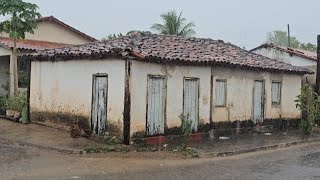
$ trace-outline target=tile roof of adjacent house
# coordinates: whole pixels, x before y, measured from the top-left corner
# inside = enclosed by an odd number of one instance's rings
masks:
[[[289,53],[290,55],[294,55],[311,60],[316,61],[317,61],[317,53],[303,50],[293,48],[289,47],[280,46],[273,43],[265,43],[249,51],[254,51],[258,49],[265,48],[271,48],[279,50],[283,52]]]
[[[38,50],[42,50],[56,48],[60,48],[68,46],[71,46],[69,45],[58,43],[48,42],[44,41],[30,40],[24,39],[26,40],[17,40],[16,45],[16,46],[18,49],[29,50],[34,50],[32,51]],[[4,37],[0,37],[0,46],[1,46],[5,48],[10,49],[14,47],[14,40],[11,38]]]
[[[160,63],[169,63],[191,65],[210,65],[225,66],[246,69],[283,72],[299,74],[314,73],[307,69],[294,66],[247,51],[230,43],[226,43],[221,40],[216,40],[200,38],[185,38],[173,36],[155,35],[148,35],[146,36],[127,36],[103,42],[91,43],[69,47],[42,51],[29,55],[33,60],[40,61],[47,60],[52,61],[86,59],[102,59],[108,57],[115,57],[115,56],[124,58],[128,56],[140,61]]]
[[[69,30],[89,40],[90,41],[99,41],[93,37],[86,34],[78,30],[63,22],[53,16],[48,16],[46,17],[42,17],[36,20],[38,22],[52,22],[56,23]]]

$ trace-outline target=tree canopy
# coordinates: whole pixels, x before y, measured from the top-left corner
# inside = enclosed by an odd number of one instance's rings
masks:
[[[21,0],[0,0],[0,15],[3,16],[10,18],[0,23],[0,31],[8,33],[11,38],[18,39],[24,39],[25,37],[25,33],[34,33],[34,29],[36,28],[36,19],[40,17],[41,16],[39,12],[38,11],[38,6],[35,4],[24,2]]]
[[[186,18],[184,18],[182,17],[182,13],[181,11],[179,15],[175,12],[177,11],[170,11],[164,14],[161,14],[161,19],[162,17],[163,22],[162,24],[158,23],[153,24],[150,28],[158,33],[168,35],[176,35],[178,36],[187,37],[195,35],[195,30],[192,28],[196,27],[196,26],[194,22],[187,22]]]
[[[14,39],[14,44],[12,56],[13,62],[9,62],[13,64],[13,81],[14,87],[13,91],[16,96],[19,94],[18,88],[18,73],[17,52],[16,41],[19,39],[25,39],[25,33],[29,33],[33,34],[36,27],[36,19],[41,16],[38,10],[38,6],[35,4],[24,2],[21,0],[0,0],[0,16],[3,16],[8,19],[0,23],[0,32],[4,32],[9,34],[9,37]],[[12,89],[9,90],[12,91]]]
[[[267,42],[269,43],[273,43],[282,46],[284,46],[288,47],[288,36],[287,32],[283,31],[275,30],[277,31],[269,32],[267,35]],[[314,52],[316,52],[317,46],[309,42],[308,43],[304,43],[298,40],[296,37],[292,36],[290,38],[290,47],[299,49]]]

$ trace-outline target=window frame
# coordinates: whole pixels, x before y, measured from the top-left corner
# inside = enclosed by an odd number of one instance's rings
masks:
[[[271,84],[271,103],[273,106],[277,106],[281,105],[282,99],[282,82],[280,81],[272,81]],[[279,102],[274,102],[273,99],[273,92],[274,94],[273,89],[273,84],[275,84],[275,83],[279,84],[279,91],[278,89],[279,93]]]
[[[215,82],[215,107],[226,107],[227,105],[227,79],[216,79]],[[225,98],[224,96],[224,101],[223,105],[217,105],[217,82],[223,82],[225,83],[225,87],[224,91],[226,92],[224,92]]]

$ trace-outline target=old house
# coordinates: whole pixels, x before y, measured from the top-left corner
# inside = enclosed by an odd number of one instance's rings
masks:
[[[34,32],[34,34],[26,34],[26,40],[19,40],[17,43],[17,47],[20,54],[21,55],[39,50],[63,47],[71,45],[80,44],[96,41],[96,39],[87,35],[72,27],[66,24],[52,16],[37,19],[37,27]],[[7,95],[9,92],[13,93],[13,69],[14,67],[11,61],[13,44],[13,39],[9,38],[7,33],[0,32],[0,96]]]
[[[307,51],[293,48],[289,47],[278,46],[278,45],[271,43],[267,43],[262,45],[261,45],[251,50],[252,52],[283,62],[294,65],[295,66],[305,67],[314,72],[316,72],[317,60],[317,54],[314,52]],[[305,75],[303,78],[303,82],[307,82],[311,84],[315,84],[316,78],[316,74],[311,74],[313,75]]]
[[[181,123],[179,116],[183,113],[192,123],[193,132],[207,132],[211,129],[235,128],[243,131],[250,128],[256,124],[271,124],[276,126],[284,120],[296,120],[300,118],[300,112],[296,107],[294,101],[300,91],[302,74],[312,73],[309,70],[272,59],[247,51],[229,43],[217,40],[198,38],[182,38],[173,36],[150,35],[146,36],[129,36],[101,42],[42,51],[28,56],[32,60],[31,65],[30,106],[31,120],[53,125],[68,125],[77,118],[96,134],[112,134],[123,138],[127,144],[132,138],[178,134]]]

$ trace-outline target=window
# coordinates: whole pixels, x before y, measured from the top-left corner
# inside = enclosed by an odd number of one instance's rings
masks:
[[[227,94],[226,87],[227,89],[226,85],[227,86],[226,80],[216,80],[216,87],[215,92],[216,106],[221,107],[227,106],[226,105],[226,98]]]
[[[281,82],[272,82],[272,104],[276,105],[280,105],[281,101]]]

